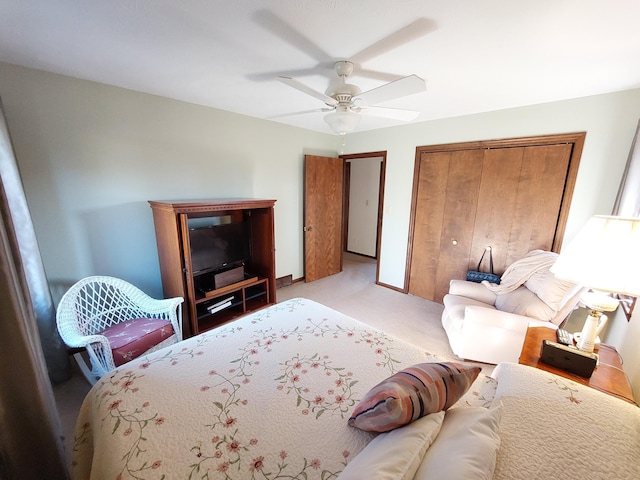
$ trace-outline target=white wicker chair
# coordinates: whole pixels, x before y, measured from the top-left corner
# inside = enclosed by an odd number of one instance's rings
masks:
[[[75,353],[74,356],[87,380],[93,384],[106,373],[116,368],[108,339],[99,333],[116,324],[136,318],[153,318],[169,320],[173,328],[174,334],[145,352],[146,354],[182,340],[182,297],[159,300],[152,298],[136,287],[120,279],[104,276],[93,276],[82,279],[71,287],[60,300],[57,311],[57,327],[62,339],[69,348],[86,348],[92,368],[88,366],[81,352]]]

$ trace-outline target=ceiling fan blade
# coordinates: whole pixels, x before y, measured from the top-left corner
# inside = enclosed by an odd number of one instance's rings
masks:
[[[273,116],[265,117],[268,119],[274,119],[287,117],[292,116],[308,114],[312,113],[329,112],[335,110],[332,108],[320,108],[316,109],[308,110],[303,111],[293,112],[275,115]]]
[[[282,19],[267,9],[258,11],[253,14],[253,18],[255,22],[263,27],[292,46],[319,62],[325,61],[331,56],[326,52],[321,49],[321,48]]]
[[[435,30],[437,27],[435,21],[422,17],[402,28],[355,54],[350,57],[352,61],[362,64],[369,60],[409,42],[425,35]]]
[[[415,119],[419,116],[420,112],[418,111],[402,109],[379,107],[375,107],[371,106],[369,107],[362,107],[361,112],[362,114],[369,115],[398,120],[407,121],[411,121]]]
[[[390,82],[398,80],[404,77],[400,75],[389,73],[359,68],[356,70],[354,70],[354,76],[368,78],[385,82]]]
[[[321,74],[323,73],[320,69],[316,68],[306,68],[308,69],[287,70],[267,72],[257,73],[253,73],[245,75],[248,80],[261,82],[262,81],[272,81],[276,77],[287,77],[291,78],[309,76]]]
[[[338,103],[335,99],[313,89],[289,77],[276,77],[277,80],[289,86],[323,101],[326,105],[334,106]]]
[[[392,82],[391,82],[358,95],[358,98],[364,100],[367,104],[372,105],[422,92],[426,90],[426,85],[424,80],[416,75],[411,75]]]

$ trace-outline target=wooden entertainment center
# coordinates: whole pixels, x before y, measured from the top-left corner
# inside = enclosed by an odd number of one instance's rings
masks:
[[[168,298],[180,296],[186,300],[183,310],[183,338],[189,337],[224,324],[238,317],[275,303],[276,284],[275,279],[274,200],[252,199],[213,199],[209,200],[165,201],[149,201],[153,214],[164,296]],[[200,251],[196,252],[192,244],[194,225],[202,224],[211,225],[242,225],[251,249],[242,262],[234,262],[217,269],[198,269],[202,263]]]

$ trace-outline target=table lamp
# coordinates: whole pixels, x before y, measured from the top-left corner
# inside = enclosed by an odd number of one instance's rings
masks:
[[[556,277],[574,282],[594,290],[582,297],[583,302],[591,311],[579,336],[578,349],[592,353],[597,335],[601,327],[602,311],[615,311],[619,302],[608,294],[613,293],[624,294],[636,297],[640,296],[640,218],[630,218],[597,215],[592,217],[578,233],[574,239],[562,250],[557,260],[550,270]]]

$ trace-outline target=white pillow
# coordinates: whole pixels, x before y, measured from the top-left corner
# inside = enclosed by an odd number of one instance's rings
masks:
[[[402,427],[378,435],[353,459],[349,462],[337,479],[341,480],[371,480],[412,479],[420,463],[425,452],[437,436],[444,419],[444,410],[423,417]]]
[[[557,312],[563,306],[566,301],[567,297],[575,292],[575,283],[564,280],[558,279],[553,273],[548,270],[535,272],[525,283],[525,286],[534,293],[553,310]]]
[[[493,477],[500,440],[499,433],[499,425],[502,414],[502,403],[488,409],[481,407],[469,407],[451,409],[446,412],[444,421],[437,437],[424,456],[422,462],[415,475],[414,480],[452,479],[470,480],[483,479],[489,480]]]
[[[556,312],[547,304],[543,301],[533,292],[522,285],[513,291],[505,294],[496,295],[495,307],[499,310],[525,316],[543,321],[549,321],[555,316]]]

